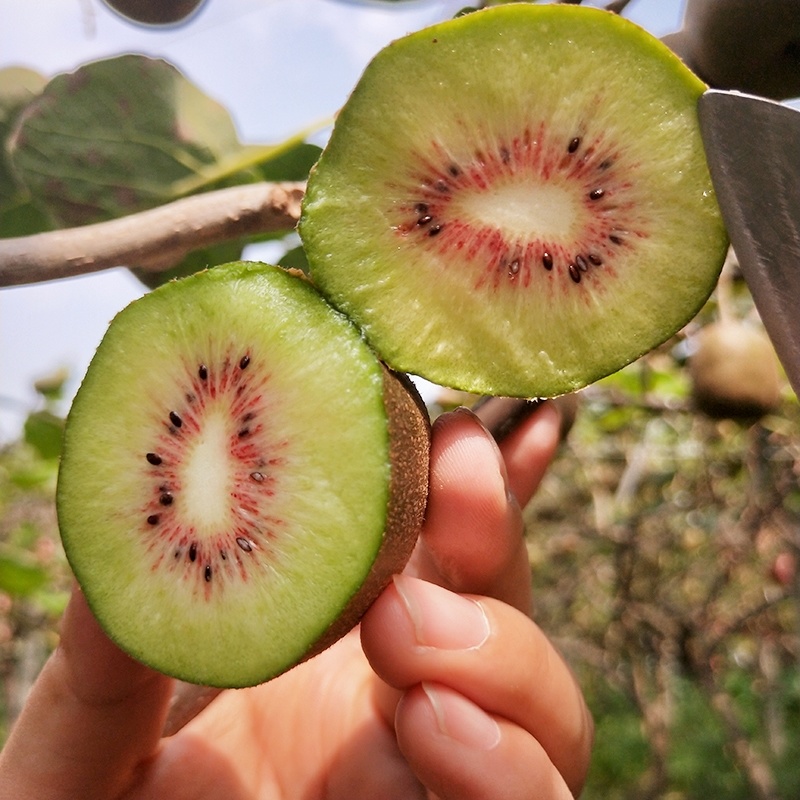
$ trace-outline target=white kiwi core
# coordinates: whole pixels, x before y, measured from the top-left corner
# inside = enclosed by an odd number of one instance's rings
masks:
[[[217,530],[230,523],[231,486],[230,441],[231,435],[228,415],[221,409],[212,407],[204,416],[202,431],[187,454],[182,476],[184,514],[187,523],[199,530]]]
[[[508,235],[526,238],[568,237],[580,212],[574,188],[553,183],[524,183],[514,181],[495,185],[482,192],[466,192],[452,204],[455,215],[462,214],[469,219],[479,220],[482,225],[488,225],[504,231]]]

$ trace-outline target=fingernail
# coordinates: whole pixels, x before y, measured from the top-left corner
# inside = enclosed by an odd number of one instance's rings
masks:
[[[517,502],[511,490],[506,466],[497,441],[495,437],[479,415],[472,410],[466,407],[458,407],[453,412],[471,420],[485,435],[486,441],[492,452],[492,456],[496,462],[500,477],[503,483],[506,496],[509,503],[513,505]]]
[[[432,708],[439,731],[445,736],[470,748],[485,751],[491,750],[499,744],[501,737],[501,732],[497,722],[482,709],[463,696],[445,687],[423,682],[422,688]]]
[[[403,575],[395,575],[394,584],[413,625],[417,642],[421,647],[431,647],[448,650],[461,650],[479,648],[489,637],[490,625],[483,607],[477,602],[449,591],[437,585]]]

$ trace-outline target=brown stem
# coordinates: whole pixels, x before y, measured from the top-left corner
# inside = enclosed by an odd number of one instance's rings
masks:
[[[175,265],[190,252],[199,248],[256,234],[293,229],[298,219],[305,184],[297,182],[248,184],[187,197],[165,205],[117,219],[80,227],[0,240],[0,286],[27,284],[73,276],[120,266],[134,267],[151,272],[163,271]]]
[[[607,3],[605,7],[606,10],[617,14],[622,14],[622,13],[630,2],[630,0],[612,0],[612,2]]]

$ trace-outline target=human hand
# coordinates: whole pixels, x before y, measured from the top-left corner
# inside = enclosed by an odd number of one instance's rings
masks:
[[[530,618],[530,577],[520,508],[534,492],[554,452],[558,437],[558,414],[547,403],[497,447],[471,413],[444,414],[434,425],[431,465],[431,493],[425,526],[409,568],[380,596],[357,629],[323,653],[260,687],[226,692],[176,736],[160,739],[173,682],[126,657],[103,635],[76,589],[63,620],[61,645],[45,667],[0,757],[0,798],[18,800],[112,800],[205,800],[356,799],[409,800],[436,797],[442,800],[570,798],[580,790],[588,765],[593,727],[580,692],[567,667]]]

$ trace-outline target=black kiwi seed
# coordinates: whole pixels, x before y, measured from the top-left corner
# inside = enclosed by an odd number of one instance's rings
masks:
[[[501,161],[505,164],[509,164],[511,157],[510,151],[505,147],[500,147],[500,155]]]
[[[244,370],[249,365],[250,361],[250,355],[246,355],[241,358],[239,365],[240,369]]]
[[[549,271],[552,270],[554,264],[553,257],[548,251],[544,251],[542,255],[542,263],[545,269]]]
[[[579,270],[585,272],[589,269],[586,259],[580,254],[575,257],[575,262]]]
[[[221,550],[220,549],[219,554],[222,560],[227,560],[227,553],[225,550]]]
[[[601,198],[605,195],[605,191],[601,188],[595,188],[589,192],[589,199],[593,200],[597,200]]]
[[[163,492],[159,498],[159,503],[163,506],[168,506],[172,505],[173,501],[173,495],[169,492]]]
[[[603,262],[601,257],[595,253],[589,253],[587,257],[592,264],[596,266],[600,266]]]
[[[206,565],[204,569],[204,578],[206,582],[210,582],[212,577],[212,569],[210,565]]]
[[[194,562],[197,557],[197,545],[194,541],[190,546],[189,551],[189,557],[190,561]]]
[[[568,270],[570,277],[575,283],[579,283],[581,280],[581,274],[579,270],[575,264],[571,263],[568,266]]]
[[[609,236],[609,240],[613,243],[618,245],[622,245],[623,241],[622,237],[617,234],[610,234]]]
[[[147,521],[148,525],[154,526],[158,524],[160,520],[160,516],[156,514],[152,514],[147,517]]]
[[[606,170],[610,168],[612,164],[613,163],[611,159],[605,159],[597,166],[601,170]]]
[[[251,542],[243,537],[237,537],[236,540],[237,545],[245,552],[252,552],[252,546]]]
[[[253,481],[258,482],[262,482],[266,479],[263,473],[256,471],[250,473],[250,477]]]
[[[567,149],[568,153],[572,154],[576,152],[580,145],[581,141],[580,137],[574,137],[569,143]]]
[[[198,369],[198,375],[201,380],[205,381],[208,377],[208,370],[206,366],[201,364]]]
[[[442,225],[437,224],[428,229],[428,235],[432,237],[438,235],[442,229]]]
[[[250,433],[250,429],[247,427],[243,427],[245,428],[240,429],[237,434],[239,438],[243,438],[247,437]]]
[[[162,464],[162,459],[158,454],[149,451],[146,455],[146,460],[152,465],[157,466]]]
[[[432,220],[432,216],[427,214],[420,217],[417,221],[417,225],[421,227],[429,224]]]
[[[519,273],[520,267],[520,263],[519,259],[515,259],[510,262],[508,269],[511,275],[515,275]]]
[[[443,180],[438,180],[435,184],[436,190],[440,192],[445,193],[449,191],[449,187],[447,183]]]
[[[461,173],[461,169],[455,164],[451,164],[448,168],[448,173],[453,177],[458,177]]]
[[[417,213],[422,214],[426,214],[429,210],[429,206],[425,203],[420,202],[415,205],[414,209]]]
[[[182,425],[182,420],[180,416],[174,411],[170,411],[169,416],[170,421],[176,428],[180,428]]]

